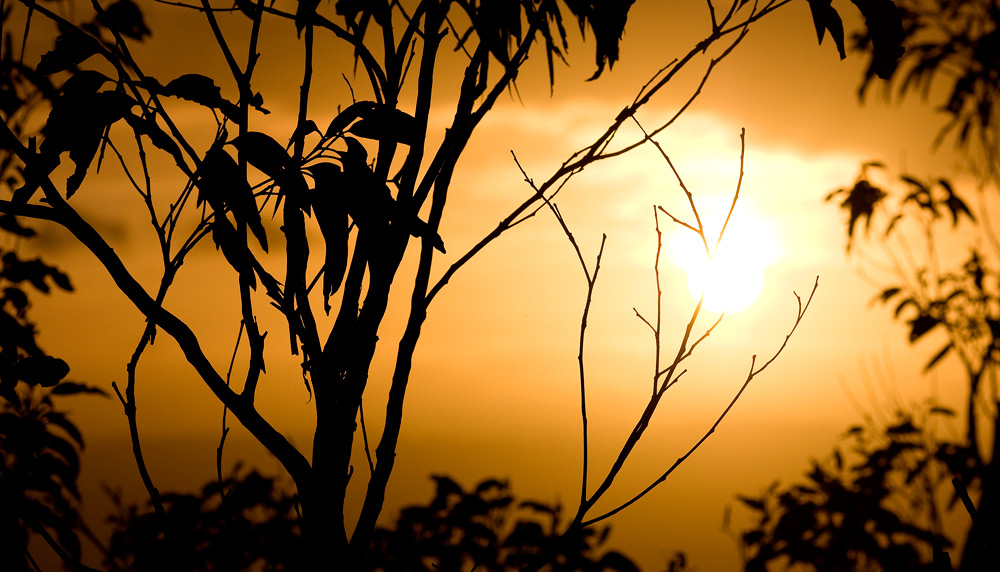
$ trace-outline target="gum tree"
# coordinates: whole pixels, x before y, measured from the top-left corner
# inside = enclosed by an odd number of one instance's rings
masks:
[[[287,2],[237,0],[234,6],[206,1],[169,3],[174,10],[198,17],[226,66],[215,76],[157,70],[134,55],[133,46],[150,34],[139,8],[129,0],[73,4],[80,14],[72,21],[53,5],[24,0],[24,37],[3,47],[10,51],[46,22],[59,29],[54,46],[33,64],[33,71],[61,86],[39,138],[18,131],[7,114],[1,136],[6,160],[16,159],[20,173],[8,183],[12,195],[0,201],[0,212],[54,223],[67,229],[94,257],[147,322],[127,365],[125,387],[114,386],[128,419],[137,466],[162,526],[166,551],[172,539],[162,501],[144,462],[136,415],[137,367],[151,343],[167,337],[179,346],[189,366],[235,419],[280,462],[295,484],[307,561],[360,566],[368,552],[394,463],[413,354],[433,300],[456,273],[496,239],[544,208],[551,208],[573,241],[551,198],[588,165],[618,157],[655,140],[692,104],[718,63],[739,46],[753,24],[789,1],[706,3],[704,39],[662,67],[589,144],[570,156],[530,192],[470,249],[442,268],[446,239],[438,231],[459,162],[471,137],[501,96],[516,92],[518,75],[531,53],[544,58],[552,85],[574,27],[593,40],[597,78],[615,63],[631,3],[540,0],[500,2],[466,0]],[[218,326],[240,330],[233,357],[242,363],[240,380],[214,366],[200,339],[168,297],[192,251],[203,241],[215,245],[218,281],[227,281],[238,294],[241,323]],[[90,173],[96,166],[117,170],[148,217],[162,268],[155,288],[144,287],[115,251],[115,244],[74,206],[74,195],[102,192]],[[289,359],[300,364],[317,418],[310,451],[298,448],[260,413],[254,401],[265,373],[265,345],[286,345]],[[344,518],[348,484],[361,478],[350,464],[373,357],[379,343],[398,343],[381,436],[371,457],[361,513],[355,523]],[[609,488],[666,391],[681,373],[678,366],[715,326],[696,333],[697,307],[675,358],[660,363],[659,317],[646,319],[657,341],[652,396],[609,473],[590,496],[585,469],[579,510],[569,528],[575,530],[612,515],[587,515],[594,502]],[[265,133],[257,126],[275,100],[255,74],[271,55],[260,48],[264,27],[295,48],[300,72],[293,127]],[[681,71],[701,66],[704,78],[675,114],[648,127],[635,118]],[[897,58],[890,2],[856,1],[877,37],[876,52],[887,67]],[[351,96],[332,117],[318,115],[321,80],[328,74],[350,78]],[[399,340],[378,339],[395,287],[409,291],[405,328]],[[828,32],[842,53],[843,28],[830,2],[809,1],[819,41]],[[179,122],[174,109],[181,100],[198,105],[209,123],[190,128]],[[331,41],[345,45],[353,60],[344,68],[329,66],[320,47]],[[431,111],[447,109],[451,120],[439,144],[427,130]],[[183,182],[175,187],[156,180],[151,165],[171,165]],[[712,248],[701,224],[666,215],[699,234],[708,254]],[[457,56],[463,64],[454,86],[442,80]],[[278,315],[283,331],[262,331],[263,315]],[[642,134],[629,140],[624,127],[635,122]],[[580,256],[591,292],[596,278]],[[172,63],[187,71],[197,62],[180,59]],[[698,219],[693,196],[675,173]],[[417,259],[415,269],[402,264],[408,252]]]

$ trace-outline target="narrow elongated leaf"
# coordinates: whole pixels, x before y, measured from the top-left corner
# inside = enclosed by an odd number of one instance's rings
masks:
[[[831,6],[831,0],[809,0],[810,11],[817,36],[818,43],[821,45],[825,37],[825,32],[829,31],[831,37],[835,43],[841,59],[846,58],[846,53],[844,39],[844,30],[841,18],[835,9]]]
[[[272,179],[278,179],[284,169],[292,162],[284,147],[268,135],[260,132],[251,131],[233,140],[231,144],[235,146],[248,163],[253,166]]]
[[[344,197],[343,174],[339,166],[332,163],[319,163],[309,167],[308,171],[315,180],[314,190],[310,193],[310,201],[325,242],[325,265],[323,285],[323,291],[325,307],[329,311],[329,298],[338,291],[346,271],[349,253],[349,230],[347,205]]]
[[[953,347],[953,343],[948,343],[937,353],[931,358],[924,368],[924,372],[928,372],[930,370],[941,360],[946,356]]]

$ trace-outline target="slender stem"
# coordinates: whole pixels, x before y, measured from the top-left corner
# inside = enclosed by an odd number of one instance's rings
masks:
[[[579,527],[586,527],[606,519],[620,512],[637,501],[664,481],[669,475],[704,443],[715,431],[734,406],[754,378],[758,375],[781,354],[807,311],[819,284],[818,275],[811,292],[804,306],[799,295],[795,294],[798,304],[798,308],[796,320],[780,346],[770,359],[761,366],[755,370],[757,356],[753,354],[747,376],[740,388],[727,406],[708,430],[685,454],[680,457],[659,477],[652,483],[632,498],[619,506],[597,517],[581,522]]]

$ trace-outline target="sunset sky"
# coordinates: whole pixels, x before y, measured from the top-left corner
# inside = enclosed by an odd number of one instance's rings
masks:
[[[794,323],[797,293],[805,299],[820,276],[813,304],[781,357],[753,383],[716,433],[656,491],[612,520],[611,544],[653,571],[680,549],[699,570],[733,570],[740,564],[735,544],[722,529],[724,511],[737,494],[756,495],[776,478],[788,483],[829,453],[835,440],[867,411],[883,422],[897,404],[916,404],[932,394],[957,407],[965,395],[961,384],[949,384],[949,362],[934,377],[921,375],[921,367],[941,343],[934,338],[911,347],[888,310],[868,305],[888,276],[858,273],[858,259],[845,255],[844,215],[823,196],[853,182],[861,162],[878,158],[897,172],[970,180],[951,145],[930,149],[943,118],[917,99],[890,105],[874,95],[860,106],[856,94],[866,61],[857,55],[841,62],[829,39],[818,47],[806,1],[797,1],[753,26],[745,42],[717,68],[703,94],[673,127],[657,138],[691,190],[707,227],[716,233],[725,217],[740,169],[740,131],[746,129],[745,174],[730,237],[737,244],[763,240],[747,257],[764,274],[761,292],[750,308],[728,315],[689,361],[684,379],[669,394],[606,504],[626,500],[661,474],[708,429],[741,385],[755,353],[759,363],[772,355]],[[575,254],[552,215],[543,210],[474,258],[433,302],[415,360],[398,456],[382,520],[390,524],[400,506],[430,500],[433,473],[450,474],[468,487],[487,477],[509,478],[517,496],[562,502],[567,518],[579,493],[581,457],[577,341],[587,286]],[[704,35],[709,23],[705,4],[639,0],[632,9],[618,64],[594,83],[583,81],[593,73],[593,46],[571,29],[570,67],[557,67],[555,91],[550,96],[543,57],[535,56],[518,82],[519,96],[503,97],[474,137],[457,171],[441,232],[449,253],[438,256],[437,277],[530,193],[511,151],[534,180],[545,180],[570,154],[596,138],[653,73]],[[652,335],[634,313],[655,317],[653,204],[685,220],[692,218],[677,180],[654,148],[644,148],[623,158],[586,169],[555,200],[592,266],[603,234],[608,236],[588,329],[588,393],[593,483],[607,468],[648,400],[653,359]],[[109,389],[112,380],[124,385],[126,365],[144,323],[87,252],[62,231],[46,227],[41,238],[23,243],[26,251],[40,250],[71,276],[77,292],[37,298],[33,312],[43,347],[71,363],[72,377]],[[222,409],[164,335],[141,364],[137,403],[151,474],[160,489],[193,489],[214,478]],[[111,509],[99,483],[106,482],[140,501],[144,494],[129,449],[127,421],[114,396],[65,400],[87,441],[82,479],[93,526]],[[200,336],[218,370],[225,371],[239,325],[229,274],[223,287],[213,280],[216,253],[207,242],[192,256],[167,302]],[[128,265],[152,290],[159,262],[147,220],[134,193],[114,182],[118,170],[110,163],[72,199],[84,215],[106,233]],[[167,79],[185,71],[212,73],[222,61],[201,20],[161,5],[142,3],[154,38],[135,55]],[[314,412],[295,360],[280,359],[287,346],[281,324],[273,315],[262,321],[270,336],[268,370],[258,397],[259,408],[302,449],[309,445]],[[290,23],[264,30],[261,67],[265,104],[273,112],[256,126],[288,137],[301,71]],[[694,305],[682,266],[689,258],[691,234],[662,215],[665,354],[672,354]],[[371,438],[378,440],[394,350],[406,315],[388,316],[363,406]],[[315,94],[314,120],[323,126],[350,97],[339,71],[351,72],[343,51],[332,51],[325,63],[335,70]],[[650,127],[671,116],[699,79],[707,59],[702,60],[637,117]],[[236,425],[227,441],[226,468],[239,460],[275,475],[280,467]],[[183,117],[187,128],[203,123],[214,129],[213,119],[194,107]],[[861,24],[850,1],[835,1],[851,31]],[[432,127],[440,138],[452,112],[436,109]],[[181,184],[165,166],[162,187]],[[747,524],[738,505],[732,517],[736,530]],[[355,466],[363,474],[367,465],[359,444]],[[706,314],[695,331],[708,327],[715,314]],[[354,501],[358,507],[363,493],[359,478]],[[407,309],[405,287],[397,297]]]

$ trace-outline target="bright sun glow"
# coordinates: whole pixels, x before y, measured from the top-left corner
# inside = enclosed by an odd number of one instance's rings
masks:
[[[681,228],[676,231],[670,241],[674,261],[686,272],[689,291],[696,301],[704,291],[705,297],[703,308],[714,313],[734,313],[745,309],[755,302],[763,289],[765,268],[776,259],[776,248],[772,229],[764,220],[743,215],[741,221],[738,214],[733,215],[719,249],[710,261],[703,245],[695,232]],[[709,246],[714,247],[716,235],[709,234]]]

